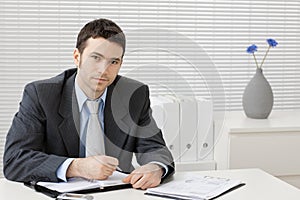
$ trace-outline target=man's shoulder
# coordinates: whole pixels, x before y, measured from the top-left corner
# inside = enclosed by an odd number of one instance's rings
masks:
[[[66,70],[59,74],[55,76],[45,79],[34,81],[26,85],[35,85],[33,86],[37,87],[45,85],[58,85],[56,86],[62,85],[71,77],[77,72],[77,69],[75,68],[70,69]]]
[[[130,78],[124,76],[118,75],[115,80],[113,84],[108,87],[108,95],[112,96],[113,98],[120,99],[124,102],[128,102],[130,99],[135,98],[145,98],[145,96],[149,95],[149,90],[148,85],[147,85],[140,81]]]
[[[70,69],[63,72],[53,77],[46,79],[34,81],[30,83],[26,84],[25,88],[24,89],[24,93],[32,94],[36,93],[39,97],[45,96],[47,98],[50,96],[55,96],[57,97],[62,94],[62,93],[67,86],[67,85],[71,85],[70,83],[74,81],[71,80],[73,76],[75,81],[76,68],[74,69]]]
[[[126,84],[128,86],[141,86],[146,85],[146,84],[142,82],[135,79],[130,78],[125,76],[119,75],[118,75],[115,80],[114,83],[117,84],[121,84],[119,83]]]

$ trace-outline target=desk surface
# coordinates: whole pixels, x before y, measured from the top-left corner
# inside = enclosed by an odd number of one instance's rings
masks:
[[[242,180],[246,185],[222,196],[216,199],[221,200],[267,200],[265,199],[280,200],[284,199],[293,200],[300,200],[300,190],[274,177],[259,169],[242,169],[240,170],[200,171],[194,172],[179,172],[174,175],[174,179],[180,179],[184,173],[195,173],[205,175],[216,176]],[[41,199],[52,199],[44,195],[34,191],[20,183],[12,182],[1,178],[0,183],[0,199],[20,199],[24,200]],[[144,195],[145,191],[132,189],[123,189],[125,190],[120,190],[101,193],[96,193],[92,194],[95,200],[99,199],[112,200],[126,199],[135,200],[148,199],[146,200],[157,199],[165,199],[163,198]]]

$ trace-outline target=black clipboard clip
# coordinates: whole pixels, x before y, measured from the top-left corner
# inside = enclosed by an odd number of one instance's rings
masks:
[[[51,190],[45,187],[38,185],[36,181],[32,181],[30,182],[25,182],[24,185],[36,191],[36,192],[40,192],[50,197],[55,198],[62,193],[59,192],[54,190]]]

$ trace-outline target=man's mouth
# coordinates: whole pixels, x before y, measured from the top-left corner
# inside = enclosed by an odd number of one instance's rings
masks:
[[[107,82],[109,80],[106,78],[92,78],[95,80],[99,82]]]

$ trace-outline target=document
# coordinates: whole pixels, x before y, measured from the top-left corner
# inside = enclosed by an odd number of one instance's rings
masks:
[[[90,189],[97,188],[104,188],[108,186],[124,185],[125,183],[122,182],[122,179],[129,175],[122,173],[118,171],[115,171],[112,176],[105,180],[91,180],[80,178],[72,178],[67,181],[69,182],[61,182],[57,183],[49,182],[39,182],[36,184],[47,188],[49,188],[48,189],[57,191],[61,193],[70,192],[75,192],[77,191]]]
[[[161,185],[155,188],[147,189],[146,194],[177,199],[190,200],[194,199],[199,200],[207,200],[215,198],[227,192],[240,186],[245,185],[239,180],[234,180],[223,178],[195,175],[186,175],[183,180],[175,180]]]
[[[56,197],[60,194],[65,193],[82,193],[80,194],[95,192],[101,192],[120,189],[128,188],[132,187],[131,184],[125,183],[121,180],[124,178],[128,176],[129,175],[118,171],[115,171],[112,176],[105,180],[90,180],[82,178],[72,178],[67,180],[69,181],[65,182],[58,182],[60,183],[52,182],[38,182],[33,185],[24,184],[34,189],[39,192],[41,192],[51,197]]]

